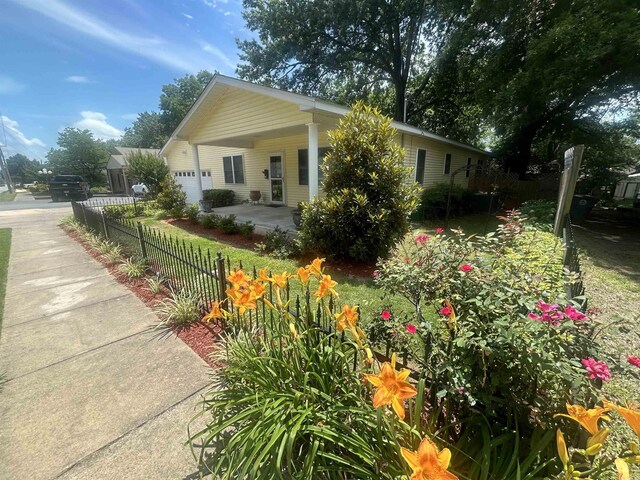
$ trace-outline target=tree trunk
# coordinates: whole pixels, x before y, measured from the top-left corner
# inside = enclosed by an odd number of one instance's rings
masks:
[[[397,80],[395,83],[395,106],[394,119],[401,122],[405,121],[404,117],[405,101],[406,87],[406,83],[401,80]]]
[[[519,173],[519,179],[524,179],[527,170],[531,160],[531,150],[533,142],[538,132],[547,121],[544,118],[530,123],[520,130],[520,132],[516,139],[514,150],[506,157],[506,167],[513,172]]]

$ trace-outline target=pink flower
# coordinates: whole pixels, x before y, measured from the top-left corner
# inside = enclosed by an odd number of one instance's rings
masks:
[[[381,318],[386,321],[390,320],[391,316],[391,312],[387,310],[385,310],[381,312],[380,317]]]
[[[536,321],[541,322],[542,322],[542,317],[539,316],[533,312],[532,312],[528,314],[528,318],[529,318]]]
[[[636,356],[632,356],[628,355],[626,358],[630,364],[640,368],[640,357]]]
[[[438,235],[444,232],[444,229],[439,227],[436,230],[436,235]]]
[[[556,304],[548,304],[541,300],[539,300],[536,305],[542,312],[548,312],[557,310],[559,306]]]
[[[411,324],[407,324],[406,327],[407,332],[410,334],[415,334],[417,329],[417,328],[415,325]]]
[[[605,381],[609,381],[611,378],[611,374],[609,369],[606,363],[602,361],[597,361],[591,357],[587,359],[582,359],[581,362],[589,374],[589,378],[594,379],[599,379]]]
[[[583,313],[579,311],[572,306],[567,306],[564,308],[564,312],[567,317],[574,321],[585,321],[587,320],[587,316]]]
[[[440,310],[440,315],[445,316],[447,316],[451,314],[452,313],[452,309],[449,307],[442,307]]]
[[[422,246],[424,246],[429,239],[429,236],[425,234],[421,234],[415,238],[415,241],[421,245]]]
[[[460,270],[464,272],[470,272],[475,268],[469,264],[464,264],[460,266]]]
[[[404,261],[406,262],[404,263],[409,263],[410,261],[409,257],[405,257]]]
[[[379,275],[379,271],[378,270],[374,270],[373,272],[373,276],[376,277],[380,276]]]

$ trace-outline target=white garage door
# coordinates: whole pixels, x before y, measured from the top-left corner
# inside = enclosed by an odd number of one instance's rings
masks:
[[[187,203],[190,204],[197,202],[199,198],[197,183],[194,171],[174,171],[173,174],[177,182],[186,194],[187,198]],[[210,169],[201,171],[202,177],[202,189],[210,189],[213,187]]]

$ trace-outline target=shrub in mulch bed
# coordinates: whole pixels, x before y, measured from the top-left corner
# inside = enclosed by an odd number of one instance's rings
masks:
[[[172,295],[166,287],[162,287],[161,293],[155,294],[151,291],[145,278],[129,279],[126,274],[118,270],[118,264],[109,263],[104,260],[100,254],[95,250],[75,231],[64,226],[60,227],[72,238],[82,245],[85,250],[95,259],[103,265],[116,280],[128,288],[149,307],[153,309]],[[201,358],[211,367],[217,366],[210,357],[215,347],[216,342],[220,339],[221,330],[219,326],[202,322],[195,322],[188,325],[166,327],[185,343]]]

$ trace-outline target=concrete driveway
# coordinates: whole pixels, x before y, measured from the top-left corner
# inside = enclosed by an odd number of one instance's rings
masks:
[[[188,424],[208,382],[208,367],[189,347],[173,336],[160,339],[149,327],[158,321],[154,313],[127,289],[112,278],[107,271],[57,226],[58,219],[71,212],[68,203],[54,209],[33,208],[0,211],[0,227],[12,227],[12,241],[4,319],[0,335],[0,370],[7,380],[0,392],[0,479],[170,479],[193,478],[197,468],[186,441]]]

